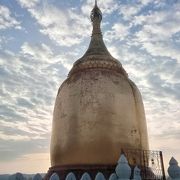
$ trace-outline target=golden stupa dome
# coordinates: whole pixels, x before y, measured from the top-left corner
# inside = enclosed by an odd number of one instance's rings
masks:
[[[103,40],[100,26],[102,18],[102,14],[96,3],[91,13],[91,19],[93,26],[93,30],[90,45],[84,56],[75,62],[67,78],[60,87],[57,95],[54,109],[51,142],[51,166],[72,165],[115,164],[120,156],[121,149],[131,149],[148,150],[148,140],[146,122],[143,104],[140,92],[136,86],[128,77],[120,62],[110,55],[106,47]]]

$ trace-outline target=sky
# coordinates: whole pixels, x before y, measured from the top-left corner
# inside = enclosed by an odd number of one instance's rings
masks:
[[[89,16],[94,3],[92,0],[0,0],[0,173],[11,173],[20,172],[27,173],[46,172],[50,166],[49,149],[53,108],[58,88],[65,79],[74,62],[83,55],[88,46],[90,40],[92,28]],[[166,168],[172,155],[180,162],[180,52],[180,0],[98,0],[98,4],[103,14],[102,30],[104,39],[107,46],[112,55],[120,61],[132,80],[133,80],[141,91],[145,108],[148,129],[150,148],[152,150],[162,150]]]

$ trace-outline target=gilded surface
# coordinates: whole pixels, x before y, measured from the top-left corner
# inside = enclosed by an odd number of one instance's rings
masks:
[[[77,77],[70,77],[63,86],[57,97],[54,112],[53,127],[51,145],[51,160],[52,166],[56,165],[89,164],[112,164],[117,162],[122,148],[135,149],[148,149],[147,132],[142,100],[138,90],[134,84],[122,75],[115,75],[110,72],[100,70],[92,70],[92,71],[80,73]]]
[[[139,91],[133,82],[128,77],[120,62],[111,56],[104,43],[101,34],[100,23],[102,19],[102,15],[96,4],[92,12],[93,16],[91,16],[93,25],[93,31],[91,41],[88,49],[83,57],[76,61],[68,77],[60,87],[56,100],[54,110],[51,143],[51,162],[52,166],[62,165],[105,164],[115,164],[120,156],[121,149],[137,149],[148,150],[148,141],[146,123],[142,99]]]

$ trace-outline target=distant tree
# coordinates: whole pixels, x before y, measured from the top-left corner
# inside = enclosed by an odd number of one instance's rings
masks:
[[[19,173],[14,174],[9,177],[9,180],[26,180],[26,178],[22,175],[24,174],[17,172]]]
[[[42,180],[42,176],[38,173],[33,177],[33,180]]]

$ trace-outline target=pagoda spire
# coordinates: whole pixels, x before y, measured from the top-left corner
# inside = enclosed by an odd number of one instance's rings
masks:
[[[92,24],[92,33],[90,43],[88,48],[83,56],[75,62],[73,67],[69,73],[68,77],[69,76],[76,72],[81,71],[84,69],[93,67],[101,67],[106,69],[105,67],[107,64],[107,69],[112,68],[112,64],[114,64],[115,70],[116,72],[118,68],[119,69],[118,71],[125,76],[128,77],[127,73],[126,72],[123,68],[120,62],[111,55],[108,50],[104,42],[102,32],[101,34],[101,29],[102,13],[99,7],[98,8],[97,0],[94,0],[94,6],[91,12],[90,17]],[[107,62],[104,64],[102,63]]]
[[[89,45],[89,47],[83,57],[91,55],[100,55],[111,56],[106,47],[104,43],[102,34],[101,29],[102,13],[97,4],[97,0],[95,0],[95,3],[93,8],[91,12],[90,18],[92,23],[93,28],[92,32],[91,41]]]
[[[97,4],[97,0],[95,0],[95,4],[94,7],[91,12],[91,19],[93,27],[93,30],[92,35],[101,35],[101,27],[100,29],[102,18],[102,13]]]

